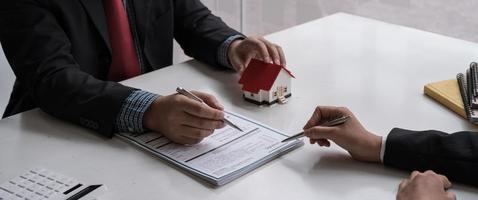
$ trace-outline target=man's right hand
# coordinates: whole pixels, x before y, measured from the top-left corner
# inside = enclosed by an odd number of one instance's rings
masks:
[[[144,118],[144,123],[145,127],[153,131],[159,132],[174,142],[181,144],[196,144],[203,140],[206,137],[212,134],[214,130],[224,127],[225,125],[223,121],[224,117],[223,106],[211,95],[205,93],[193,91],[193,93],[204,101],[207,105],[201,103],[180,94],[174,94],[157,98],[151,105],[146,112]]]
[[[455,200],[456,198],[455,194],[446,190],[452,186],[451,182],[444,176],[437,174],[432,171],[427,171],[423,173],[417,171],[413,171],[410,178],[405,180],[400,183],[397,195],[397,200]]]

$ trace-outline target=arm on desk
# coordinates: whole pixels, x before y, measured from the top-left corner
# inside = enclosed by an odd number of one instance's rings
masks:
[[[174,28],[175,38],[188,56],[190,56],[214,66],[225,65],[219,61],[224,59],[218,57],[218,51],[220,47],[229,37],[237,35],[243,36],[242,34],[226,25],[220,18],[212,14],[210,10],[206,7],[198,0],[174,0]]]
[[[412,170],[418,170],[422,171],[429,170],[433,170],[450,178],[450,180],[472,185],[478,186],[478,172],[475,170],[478,169],[478,133],[466,131],[449,134],[443,132],[431,130],[425,131],[413,131],[394,128],[387,137],[384,159],[385,165],[411,171]]]
[[[305,127],[305,135],[311,139],[311,143],[317,143],[321,146],[329,146],[330,144],[328,140],[332,140],[338,145],[347,150],[353,158],[360,161],[375,162],[379,162],[381,147],[385,145],[384,165],[410,171],[417,170],[421,171],[432,170],[449,177],[452,181],[456,181],[477,186],[478,184],[478,172],[475,171],[478,167],[478,133],[468,132],[467,131],[450,134],[438,131],[413,131],[394,128],[386,138],[386,144],[383,144],[380,137],[366,130],[348,109],[335,107],[321,107],[319,106]],[[351,119],[342,125],[335,127],[323,127],[317,125],[328,119],[332,119],[344,115],[351,115]]]
[[[175,38],[184,50],[187,55],[212,65],[219,66],[233,67],[236,71],[241,72],[248,64],[252,58],[260,59],[266,62],[271,62],[284,65],[286,64],[285,56],[281,47],[268,41],[262,37],[254,36],[250,37],[246,37],[239,32],[229,27],[218,17],[212,14],[210,10],[206,7],[198,0],[174,0],[174,8]]]
[[[114,82],[102,81],[84,71],[84,67],[80,66],[72,54],[71,42],[61,26],[45,1],[22,0],[2,1],[0,11],[0,41],[17,79],[14,87],[26,92],[11,98],[20,103],[14,107],[24,107],[33,108],[37,106],[47,113],[57,117],[97,131],[106,136],[112,136],[114,130],[116,117],[125,99],[134,89]],[[24,111],[17,108],[16,112]]]

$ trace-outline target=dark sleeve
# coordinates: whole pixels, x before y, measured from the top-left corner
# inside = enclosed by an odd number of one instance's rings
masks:
[[[450,180],[472,185],[478,186],[478,133],[465,131],[449,134],[443,132],[430,130],[428,131],[412,131],[395,128],[391,132],[387,138],[385,149],[384,160],[385,165],[411,171],[416,170],[423,171],[428,170],[432,170],[436,172],[447,176]]]
[[[44,2],[29,0],[16,0],[14,1],[3,1],[0,10],[0,40],[5,53],[18,81],[27,88],[29,94],[39,108],[52,115],[97,131],[106,136],[112,136],[116,117],[122,105],[123,101],[134,89],[112,82],[101,81],[81,70],[71,53],[71,45],[68,38]]]
[[[242,35],[242,34],[229,27],[218,17],[213,15],[210,10],[206,7],[198,0],[174,0],[174,32],[175,38],[184,50],[187,55],[214,66],[219,66],[217,55],[218,47],[228,38],[235,35]]]

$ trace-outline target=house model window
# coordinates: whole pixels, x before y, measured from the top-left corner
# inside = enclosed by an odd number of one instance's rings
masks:
[[[286,103],[288,98],[292,95],[290,88],[291,88],[291,81],[294,76],[289,70],[282,66],[270,63],[266,63],[256,59],[252,59],[247,68],[245,69],[239,82],[242,86],[244,100],[260,105],[264,104],[271,105],[277,103]]]

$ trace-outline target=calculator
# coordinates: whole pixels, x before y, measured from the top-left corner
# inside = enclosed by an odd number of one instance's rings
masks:
[[[106,187],[102,185],[86,185],[73,178],[57,173],[41,167],[37,167],[26,172],[21,175],[10,180],[0,185],[0,200],[92,200],[97,199],[98,196],[106,191]]]

